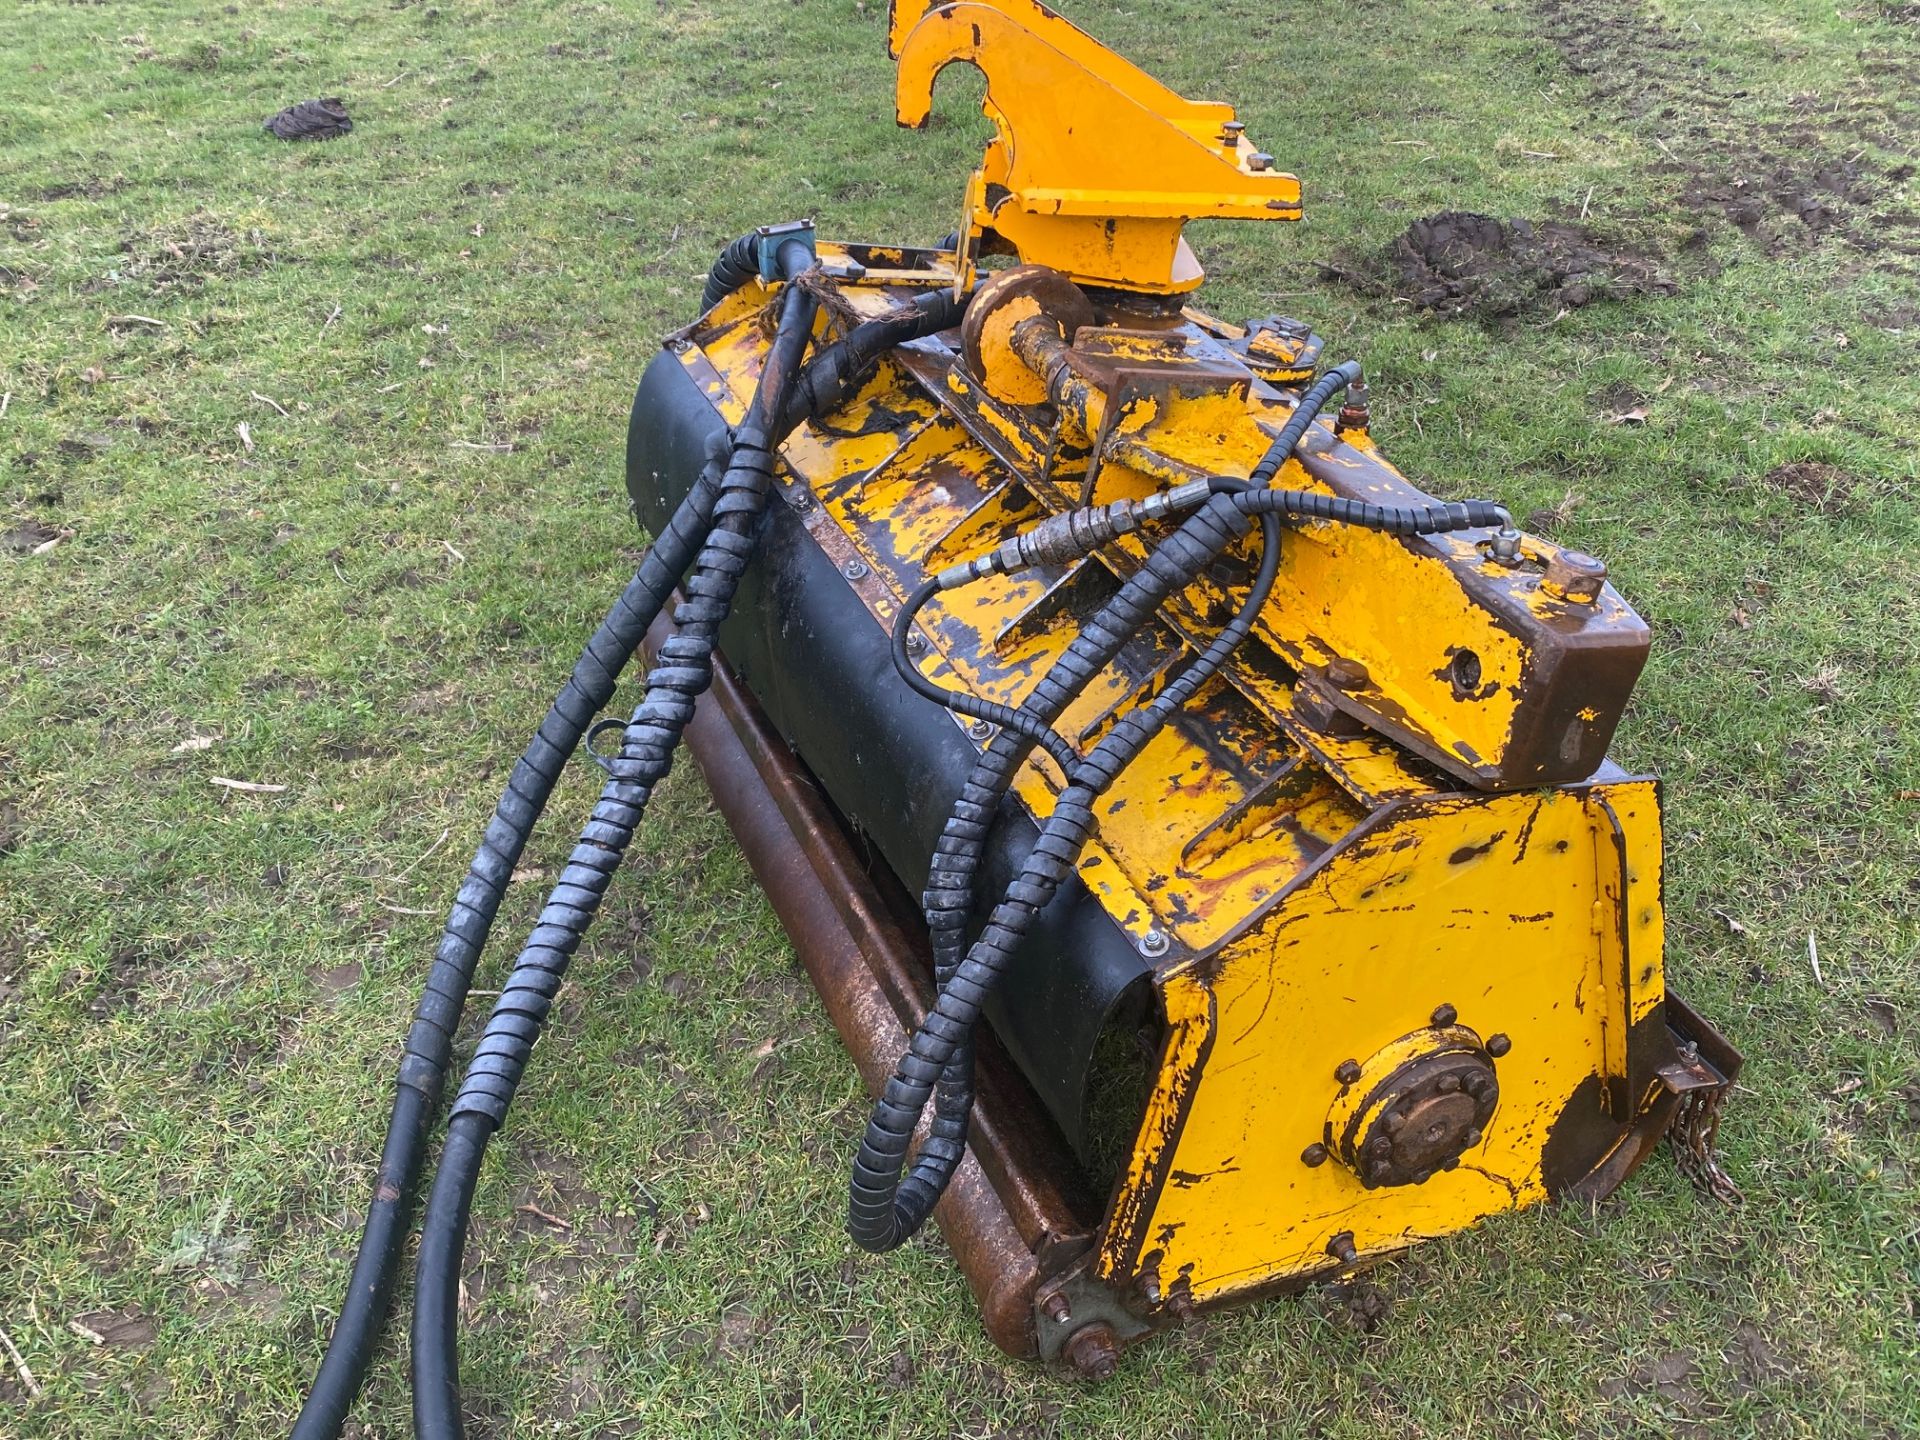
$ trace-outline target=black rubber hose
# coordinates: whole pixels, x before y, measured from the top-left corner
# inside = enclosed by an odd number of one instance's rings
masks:
[[[451,909],[405,1043],[386,1140],[351,1277],[328,1347],[293,1430],[291,1440],[335,1440],[360,1390],[390,1302],[430,1127],[441,1093],[452,1043],[476,965],[511,874],[565,764],[587,727],[613,696],[618,677],[705,537],[720,486],[720,464],[712,455],[690,492],[649,548],[633,578],[593,635],[512,773]]]
[[[608,762],[610,778],[501,993],[451,1109],[448,1136],[423,1221],[413,1331],[414,1417],[418,1440],[456,1440],[463,1434],[458,1391],[457,1294],[470,1208],[489,1137],[501,1125],[569,964],[660,780],[666,776],[697,697],[711,682],[715,638],[754,549],[771,486],[775,426],[784,413],[819,303],[801,285],[787,286],[779,323],[748,415],[736,430],[711,529],[684,583],[685,599],[675,610],[675,629],[648,675],[645,693],[626,728],[619,755]],[[782,272],[792,276],[812,261],[806,248],[794,242],[781,250]]]
[[[1362,378],[1363,370],[1358,361],[1349,360],[1326,372],[1304,392],[1274,441],[1249,473],[1248,482],[1253,487],[1267,487],[1330,398]]]
[[[1079,757],[1067,741],[1045,723],[1020,710],[962,691],[942,687],[925,676],[913,659],[908,644],[917,615],[940,588],[939,579],[931,578],[919,585],[896,615],[891,634],[892,658],[896,670],[916,692],[954,712],[1011,730],[1032,745],[1038,744],[1055,760],[1065,775],[1078,763]]]
[[[936,943],[936,977],[945,980],[933,1007],[874,1109],[850,1185],[849,1231],[861,1247],[882,1252],[896,1247],[923,1225],[955,1165],[953,1136],[964,1138],[971,1077],[961,1066],[986,997],[1032,922],[1071,869],[1092,830],[1091,804],[1180,706],[1188,701],[1250,632],[1260,606],[1245,604],[1202,655],[1151,703],[1121,718],[1069,778],[1020,878],[1014,882],[965,960],[948,964],[971,910],[973,868],[1005,786],[996,767],[991,785],[965,790],[936,852],[925,900]],[[1280,514],[1342,522],[1399,534],[1428,533],[1505,523],[1505,510],[1484,502],[1389,508],[1303,491],[1263,490],[1229,484],[1150,555],[1148,562],[1090,623],[1034,691],[1043,708],[1053,706],[1055,681],[1078,688],[1095,672],[1085,667],[1104,649],[1110,658],[1174,588],[1183,588],[1257,515],[1270,536]],[[925,1145],[906,1181],[899,1179],[915,1126],[936,1086],[940,1094],[935,1120],[942,1142],[930,1155]],[[1257,584],[1264,605],[1279,547],[1267,543]],[[1018,753],[1011,739],[996,758],[1003,764]],[[1296,442],[1311,417],[1309,413],[1293,431]],[[1059,709],[1041,709],[1050,721]]]
[[[854,397],[876,360],[898,345],[958,326],[971,295],[958,296],[944,287],[918,295],[894,314],[861,323],[848,331],[844,338],[818,350],[798,377],[783,414],[781,434],[787,433],[803,419],[831,415]]]
[[[703,289],[700,310],[704,315],[727,296],[760,274],[758,257],[760,237],[757,231],[749,231],[724,247],[713,263]]]
[[[1073,864],[1093,824],[1092,793],[1079,783],[1099,757],[1104,762],[1123,720],[1072,771],[1025,865],[965,958],[955,966],[874,1107],[855,1162],[850,1187],[848,1229],[856,1244],[875,1253],[895,1249],[924,1224],[938,1195],[928,1183],[904,1184],[900,1178],[913,1132],[931,1094],[970,1035],[993,984],[1039,908],[1043,907]],[[1115,650],[1142,627],[1170,594],[1189,585],[1202,567],[1248,525],[1225,497],[1216,497],[1151,552],[1145,563],[1086,625],[1035,690],[1056,682],[1077,690],[1096,672],[1091,659],[1111,644]],[[946,1166],[937,1156],[927,1168],[936,1174]],[[989,810],[972,821],[987,826],[993,817]]]
[[[1110,663],[1126,637],[1117,633],[1070,689],[1043,683],[1009,719],[989,714],[1001,726],[964,783],[932,856],[922,902],[931,940],[936,990],[943,989],[965,954],[966,932],[973,912],[978,868],[990,829],[1014,777],[1034,744],[1044,744],[1065,775],[1072,772],[1060,754],[1072,747],[1051,725],[1093,674]],[[973,1101],[973,1045],[970,1031],[957,1047],[935,1090],[935,1113],[903,1188],[902,1221],[929,1214],[963,1155]],[[1351,360],[1333,369],[1303,395],[1254,471],[1268,482],[1333,395],[1361,378],[1361,366]],[[903,642],[915,614],[936,588],[930,583],[917,592],[896,620],[893,636],[894,665],[911,686],[958,710],[960,692],[945,691],[926,680],[910,662]],[[1263,568],[1278,565],[1277,523],[1263,521]],[[1249,630],[1274,582],[1257,585],[1258,602],[1243,607],[1237,620]],[[1251,483],[1215,476],[1208,487],[1211,494],[1245,492]]]

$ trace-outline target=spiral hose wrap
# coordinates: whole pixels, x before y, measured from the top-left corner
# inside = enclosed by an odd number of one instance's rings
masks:
[[[1358,363],[1346,362],[1309,387],[1246,483],[1221,476],[1192,496],[1204,506],[1149,554],[1148,562],[1083,629],[983,752],[963,787],[932,856],[923,903],[933,948],[937,999],[873,1111],[850,1181],[848,1229],[857,1244],[874,1252],[894,1249],[924,1224],[959,1163],[972,1107],[972,1036],[986,998],[1029,928],[1074,865],[1092,832],[1091,805],[1180,708],[1191,701],[1251,632],[1277,575],[1282,517],[1347,524],[1403,536],[1509,523],[1503,508],[1480,502],[1400,507],[1375,505],[1313,491],[1265,489],[1329,398],[1362,377]],[[1035,743],[1064,742],[1050,727],[1066,707],[1174,591],[1184,588],[1246,529],[1250,518],[1261,521],[1263,540],[1259,573],[1233,619],[1155,700],[1122,716],[1083,762],[1061,766],[1067,782],[1021,876],[1013,882],[970,952],[965,937],[974,913],[976,878],[989,833],[1015,774]],[[1000,566],[953,567],[958,582],[1043,561],[1060,564],[1135,526],[1121,502],[1043,520],[1044,535],[1007,542]],[[894,663],[911,684],[965,714],[968,696],[931,685],[907,656],[904,639],[918,610],[941,585],[937,578],[919,588],[894,623]],[[914,1130],[931,1097],[935,1106],[927,1133],[904,1180],[900,1178]]]

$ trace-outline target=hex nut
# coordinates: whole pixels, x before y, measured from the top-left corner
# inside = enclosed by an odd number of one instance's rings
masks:
[[[1592,604],[1597,600],[1609,574],[1603,562],[1586,553],[1572,550],[1558,550],[1548,558],[1540,587],[1555,598],[1581,604]]]
[[[1509,1037],[1503,1033],[1496,1033],[1487,1040],[1485,1047],[1487,1054],[1497,1059],[1506,1055],[1511,1050],[1511,1042]]]
[[[1431,1025],[1435,1028],[1444,1028],[1453,1025],[1457,1018],[1457,1010],[1452,1004],[1444,1003],[1434,1009],[1430,1018]]]
[[[1117,1339],[1111,1328],[1103,1322],[1093,1322],[1075,1331],[1067,1340],[1064,1352],[1069,1363],[1076,1372],[1087,1379],[1100,1380],[1110,1379],[1117,1369],[1118,1355]]]
[[[1335,1072],[1335,1079],[1344,1086],[1351,1086],[1361,1078],[1362,1068],[1357,1060],[1349,1058],[1340,1063]]]

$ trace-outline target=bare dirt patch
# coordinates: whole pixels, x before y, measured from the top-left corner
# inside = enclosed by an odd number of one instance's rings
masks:
[[[1801,461],[1779,465],[1762,476],[1762,484],[1788,496],[1806,508],[1822,514],[1838,513],[1847,509],[1854,495],[1856,484],[1854,477],[1838,466],[1818,461]]]
[[[211,215],[201,211],[178,222],[129,233],[121,244],[127,259],[122,269],[125,277],[142,282],[155,294],[199,291],[212,279],[244,276],[266,268],[278,258],[260,230],[236,231]]]
[[[1584,79],[1593,96],[1649,138],[1650,172],[1673,180],[1684,213],[1718,217],[1774,255],[1807,249],[1832,237],[1869,253],[1920,256],[1913,229],[1917,217],[1901,210],[1874,208],[1915,172],[1899,157],[1920,129],[1920,108],[1913,104],[1920,67],[1911,57],[1864,55],[1857,82],[1831,95],[1793,97],[1788,113],[1770,119],[1752,114],[1741,79],[1715,69],[1699,40],[1664,22],[1642,4],[1612,4],[1599,0],[1535,0],[1542,29],[1570,71]]]
[[[1415,221],[1389,248],[1387,284],[1394,294],[1425,310],[1493,319],[1537,312],[1571,310],[1601,299],[1671,294],[1675,287],[1650,257],[1607,247],[1592,232],[1568,223],[1501,219],[1471,212],[1444,212]]]
[[[36,519],[26,518],[14,523],[4,530],[0,530],[0,549],[12,554],[29,555],[45,543],[60,538],[63,532],[58,528]]]
[[[158,1324],[154,1319],[129,1306],[116,1310],[106,1310],[87,1313],[74,1318],[73,1325],[90,1344],[97,1344],[103,1348],[143,1350],[152,1345],[158,1333]]]

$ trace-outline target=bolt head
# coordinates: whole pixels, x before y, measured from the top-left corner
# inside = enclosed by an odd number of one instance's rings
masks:
[[[1412,1178],[1413,1183],[1417,1185],[1424,1184],[1427,1180],[1431,1178],[1432,1170],[1423,1169],[1415,1172]]]
[[[869,568],[865,562],[855,559],[847,562],[843,567],[842,572],[845,577],[851,580],[858,580],[864,578],[869,572]]]
[[[1444,1003],[1434,1009],[1430,1018],[1432,1027],[1441,1028],[1451,1026],[1457,1020],[1457,1010],[1453,1005]]]
[[[1169,951],[1171,942],[1164,932],[1156,928],[1147,931],[1138,940],[1137,947],[1141,954],[1150,957],[1156,957],[1164,955]]]
[[[1311,1168],[1316,1168],[1325,1163],[1328,1158],[1328,1151],[1325,1145],[1318,1143],[1314,1143],[1305,1148],[1300,1157],[1303,1164]]]
[[[1506,1055],[1511,1050],[1511,1042],[1509,1037],[1503,1033],[1498,1033],[1488,1039],[1485,1047],[1488,1054],[1497,1059]]]
[[[917,631],[912,631],[908,635],[904,644],[909,653],[917,655],[922,653],[926,650],[928,642],[925,636]]]
[[[1355,1060],[1350,1058],[1345,1060],[1336,1068],[1335,1075],[1336,1080],[1344,1086],[1350,1086],[1355,1083],[1361,1078],[1362,1072],[1361,1065]]]
[[[1482,1139],[1482,1132],[1478,1127],[1468,1129],[1464,1137],[1465,1146],[1470,1149],[1480,1144]]]
[[[1462,1086],[1461,1076],[1451,1073],[1440,1075],[1435,1082],[1435,1088],[1439,1093],[1448,1094],[1459,1091]]]
[[[1328,662],[1325,668],[1327,682],[1341,690],[1354,691],[1366,688],[1370,683],[1370,673],[1364,664],[1344,657],[1336,657]]]
[[[1256,172],[1263,172],[1271,169],[1273,164],[1273,156],[1264,152],[1257,152],[1247,157],[1247,164],[1249,169]]]
[[[1483,1073],[1476,1071],[1467,1074],[1460,1082],[1460,1088],[1468,1095],[1477,1099],[1487,1094],[1491,1085],[1490,1077]]]

